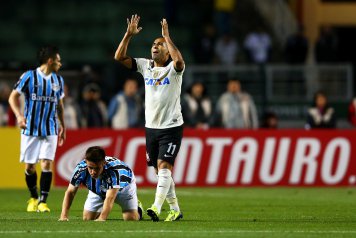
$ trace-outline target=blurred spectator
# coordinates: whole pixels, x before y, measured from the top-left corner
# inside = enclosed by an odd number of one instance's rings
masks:
[[[321,30],[319,38],[316,43],[315,52],[316,62],[321,63],[337,62],[338,60],[338,52],[339,48],[338,43],[338,39],[332,28],[328,26],[323,26]]]
[[[7,125],[8,119],[8,115],[7,111],[9,107],[8,100],[9,97],[11,92],[11,87],[6,83],[2,82],[1,84],[0,82],[0,126],[4,126]]]
[[[335,116],[334,109],[328,105],[327,97],[324,93],[319,91],[315,94],[314,99],[314,106],[308,109],[307,120],[306,129],[315,128],[335,128],[336,126],[336,120]]]
[[[90,83],[84,87],[82,94],[83,100],[80,105],[81,110],[82,114],[82,120],[81,125],[85,128],[96,128],[105,127],[107,123],[107,116],[106,118],[107,112],[106,107],[104,103],[101,99],[101,91],[98,85],[94,83]]]
[[[85,64],[87,65],[83,65],[81,71],[81,79],[79,83],[79,87],[76,89],[79,91],[75,92],[72,92],[74,96],[75,95],[81,95],[83,91],[84,87],[90,84],[95,84],[100,87],[100,92],[102,89],[103,81],[101,77],[101,76],[98,72],[98,70],[89,65]],[[79,97],[78,102],[82,103],[80,102],[84,99],[81,97]],[[101,94],[101,99],[103,99],[103,94],[102,96]],[[106,95],[106,94],[104,95],[105,97]]]
[[[225,128],[238,128],[245,129],[254,128],[258,128],[258,120],[257,111],[253,100],[248,93],[242,92],[241,87],[240,81],[235,79],[229,79],[227,86],[227,90],[219,99],[216,108],[216,112],[212,120],[212,125],[222,126]]]
[[[67,129],[77,129],[80,127],[80,123],[78,123],[82,120],[80,118],[79,107],[75,100],[71,97],[68,86],[66,83],[64,86],[64,92],[65,96],[63,100],[64,106],[64,118],[65,124]]]
[[[141,122],[140,118],[142,111],[142,103],[137,93],[138,91],[138,82],[134,79],[130,78],[125,81],[123,91],[119,92],[117,95],[112,98],[109,107],[108,112],[108,116],[109,122],[112,128],[117,129],[121,129],[132,128],[140,126]]]
[[[214,12],[215,24],[218,31],[219,36],[226,32],[231,31],[232,27],[232,16],[235,9],[236,0],[214,0]]]
[[[356,98],[353,98],[353,99],[350,104],[349,106],[348,113],[348,118],[351,124],[356,127]]]
[[[251,63],[262,64],[264,64],[268,62],[270,57],[271,44],[271,40],[269,35],[260,27],[254,32],[249,33],[246,37],[244,43],[244,48],[247,54],[247,57]]]
[[[215,53],[217,57],[217,59],[220,64],[227,65],[234,65],[236,62],[237,54],[239,49],[238,48],[238,44],[236,40],[232,37],[230,33],[226,33],[220,37],[216,43],[215,49]]]
[[[277,129],[278,127],[278,120],[277,116],[274,112],[268,111],[269,112],[265,112],[264,116],[263,114],[263,119],[262,123],[261,128],[268,129]]]
[[[199,64],[210,64],[214,62],[215,56],[215,48],[214,50],[216,39],[216,30],[212,24],[206,24],[203,29],[203,31],[197,42],[195,43],[193,51],[194,51],[195,62]]]
[[[185,126],[201,129],[206,129],[210,126],[208,124],[210,119],[212,108],[211,100],[207,97],[204,85],[200,82],[194,82],[188,91],[183,97],[182,104],[182,109]]]
[[[304,64],[306,61],[308,50],[308,41],[305,35],[304,34],[304,27],[300,25],[298,28],[298,32],[288,37],[286,44],[285,51],[286,62],[290,64]]]

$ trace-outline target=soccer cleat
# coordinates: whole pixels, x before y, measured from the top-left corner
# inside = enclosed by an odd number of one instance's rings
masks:
[[[49,209],[47,204],[42,202],[40,203],[39,203],[37,208],[37,212],[50,212],[50,209]]]
[[[27,212],[35,212],[37,211],[38,203],[38,199],[34,198],[30,198],[27,202],[28,204],[27,208]]]
[[[148,208],[146,212],[149,217],[151,217],[151,220],[155,222],[158,222],[159,220],[159,214],[156,206],[153,205],[149,208]]]
[[[167,219],[166,217],[165,221],[177,221],[181,219],[182,217],[183,219],[183,213],[179,211],[176,211],[172,209],[172,211],[171,209],[168,213]]]
[[[138,211],[140,218],[140,220],[143,220],[143,211],[144,211],[142,203],[138,200]]]

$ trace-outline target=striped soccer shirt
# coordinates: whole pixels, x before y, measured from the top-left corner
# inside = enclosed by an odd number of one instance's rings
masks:
[[[25,103],[24,116],[27,122],[27,128],[22,130],[22,134],[30,136],[43,136],[56,135],[58,134],[57,107],[59,100],[64,97],[64,82],[62,77],[54,73],[46,76],[38,67],[36,70],[31,70],[24,73],[14,87],[20,94],[24,94],[25,98]]]
[[[81,184],[87,187],[89,190],[98,195],[103,199],[105,199],[107,189],[118,188],[120,192],[124,187],[129,185],[133,180],[134,175],[131,169],[124,162],[114,157],[105,156],[106,163],[102,173],[99,178],[95,179],[91,177],[87,168],[87,164],[85,160],[78,163],[74,171],[70,182],[73,186],[77,187]]]

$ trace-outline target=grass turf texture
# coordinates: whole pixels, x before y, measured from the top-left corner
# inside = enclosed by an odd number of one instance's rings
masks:
[[[120,209],[116,204],[107,222],[82,221],[82,209],[87,192],[84,188],[79,190],[72,205],[69,222],[58,222],[63,197],[65,189],[52,189],[48,201],[51,213],[26,213],[26,201],[29,197],[27,190],[0,189],[0,237],[77,237],[103,237],[107,238],[114,237],[171,237],[279,237],[356,237],[356,188],[178,188],[177,193],[184,216],[183,220],[171,223],[163,222],[168,210],[169,205],[165,204],[158,223],[151,222],[146,215],[144,221],[136,222],[123,222]],[[154,189],[140,189],[138,193],[145,209],[150,206],[154,198]]]

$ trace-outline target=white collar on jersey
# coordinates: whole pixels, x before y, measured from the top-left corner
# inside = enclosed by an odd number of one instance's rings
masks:
[[[48,80],[49,79],[51,78],[52,74],[51,72],[49,75],[45,75],[40,69],[40,67],[39,67],[36,69],[39,74],[44,78]]]

